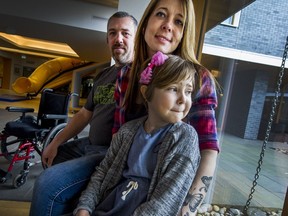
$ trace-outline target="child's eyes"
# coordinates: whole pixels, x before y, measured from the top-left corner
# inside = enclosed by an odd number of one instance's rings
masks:
[[[173,91],[177,92],[177,88],[175,87],[169,87],[168,89],[169,91]]]
[[[167,88],[167,91],[174,92],[178,93],[176,92],[180,91],[184,91],[186,95],[192,95],[193,89],[189,87],[185,88],[187,89],[178,88],[174,86],[171,86]]]

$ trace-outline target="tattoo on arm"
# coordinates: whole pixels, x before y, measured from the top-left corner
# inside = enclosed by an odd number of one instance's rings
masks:
[[[201,193],[193,194],[188,193],[188,194],[185,199],[184,204],[184,206],[188,206],[190,211],[194,213],[195,212],[202,201],[204,196]]]
[[[202,187],[199,189],[199,193],[196,193],[192,194],[189,192],[185,199],[183,206],[188,206],[190,211],[190,212],[194,213],[202,202],[204,198],[204,196],[202,191],[203,189],[206,194],[207,192],[212,180],[212,176],[208,177],[209,176],[203,176],[201,179],[204,185],[204,187]],[[185,216],[189,216],[190,214],[191,213],[187,212],[183,215]]]
[[[205,186],[200,188],[199,191],[201,192],[202,190],[203,188],[206,194],[207,192],[212,180],[212,176],[208,177],[209,176],[203,176],[201,179],[203,183]]]

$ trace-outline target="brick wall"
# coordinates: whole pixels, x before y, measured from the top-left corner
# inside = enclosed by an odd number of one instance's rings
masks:
[[[226,125],[225,132],[235,135],[239,137],[244,138],[247,125],[247,120],[249,112],[250,106],[254,85],[256,74],[254,71],[244,71],[240,73],[235,72],[233,85],[231,85],[231,96],[228,102],[228,109],[226,119]]]
[[[248,116],[246,125],[245,129],[244,138],[247,139],[253,139],[253,140],[257,139],[261,121],[264,104],[268,85],[268,76],[267,74],[262,72],[263,71],[258,71],[256,75],[256,76],[252,93],[252,97],[251,97]]]
[[[238,28],[222,25],[217,26],[208,32],[206,34],[204,43],[236,49],[268,55],[282,57],[283,53],[283,49],[288,35],[288,0],[257,0],[245,8],[241,11],[240,22]]]

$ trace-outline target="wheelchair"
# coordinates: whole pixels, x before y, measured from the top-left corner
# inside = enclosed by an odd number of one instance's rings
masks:
[[[0,134],[1,153],[0,155],[6,158],[10,162],[7,171],[0,169],[0,183],[4,183],[13,176],[11,172],[16,162],[24,161],[23,168],[19,174],[14,178],[13,183],[14,188],[17,188],[25,184],[29,171],[30,166],[34,164],[30,161],[35,158],[35,152],[41,157],[43,148],[51,142],[51,140],[61,132],[67,124],[70,97],[77,94],[71,93],[64,94],[55,92],[51,89],[44,89],[41,94],[39,108],[37,116],[26,114],[35,112],[33,108],[9,107],[5,108],[9,112],[18,112],[23,114],[20,117],[13,121],[6,123],[5,127]]]

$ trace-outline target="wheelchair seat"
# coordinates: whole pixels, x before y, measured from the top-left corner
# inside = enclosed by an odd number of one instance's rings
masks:
[[[20,117],[20,121],[13,121],[6,123],[4,130],[10,135],[15,136],[19,138],[33,138],[41,136],[42,133],[49,131],[49,128],[53,127],[59,124],[67,121],[68,110],[68,106],[70,95],[64,94],[56,93],[51,89],[45,89],[42,93],[40,101],[39,109],[36,123],[31,120],[29,122],[29,116],[26,116],[26,113],[29,112],[34,111],[34,109],[13,107],[7,107],[6,109],[11,112],[22,112],[22,120]]]
[[[9,134],[13,136],[15,136],[19,138],[26,138],[28,139],[41,136],[40,135],[43,130],[44,129],[40,126],[36,124],[30,123],[26,123],[20,122],[14,121],[16,122],[8,122],[5,127],[5,131]]]

